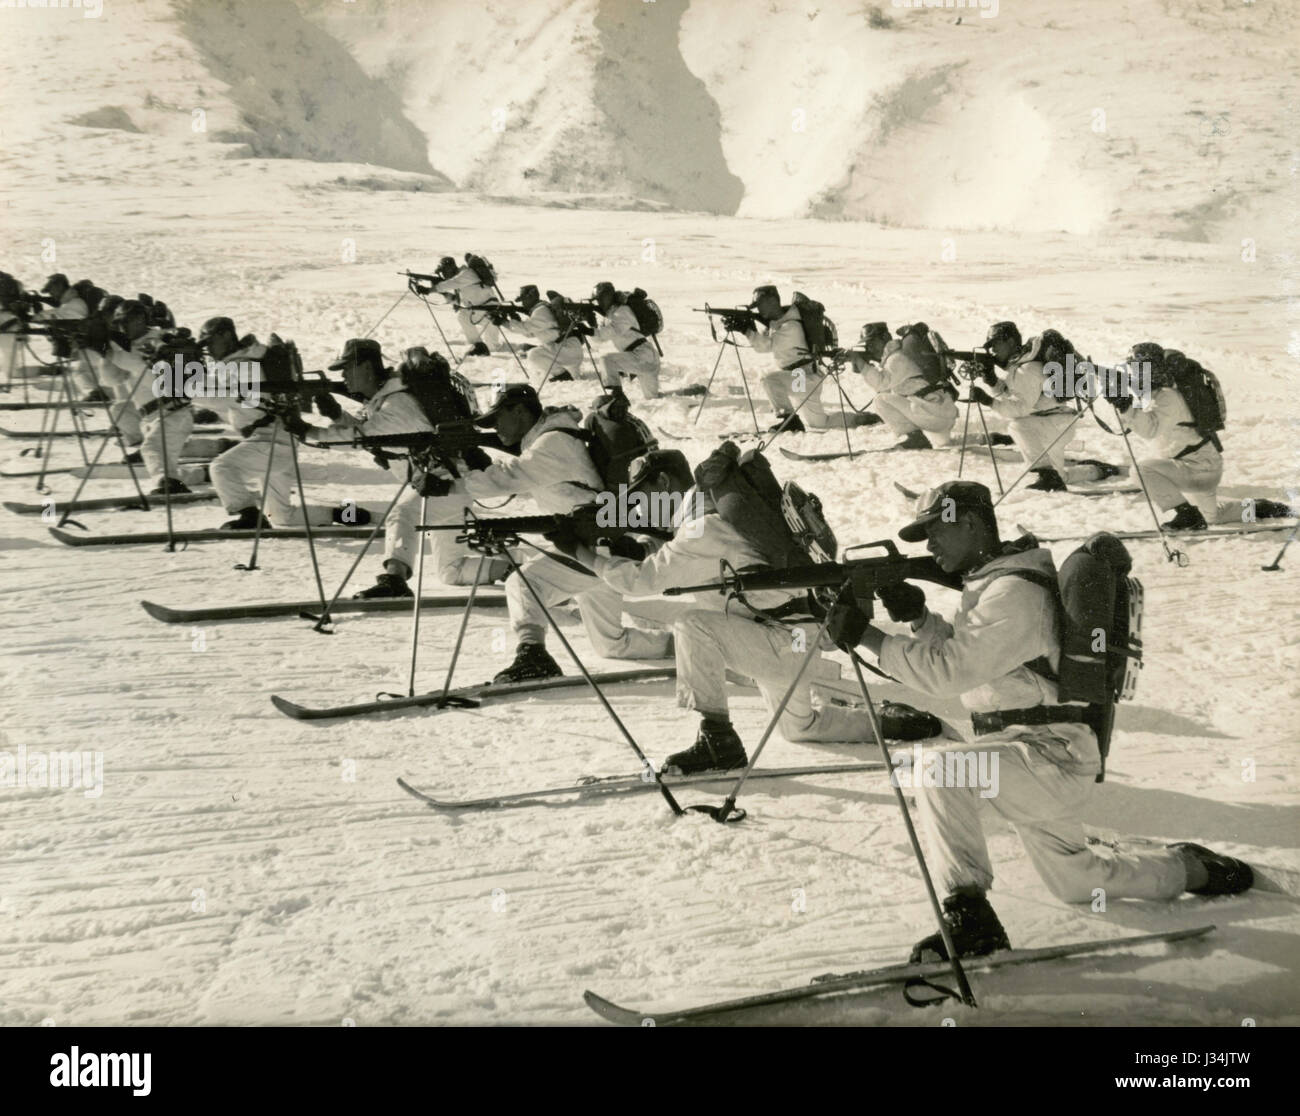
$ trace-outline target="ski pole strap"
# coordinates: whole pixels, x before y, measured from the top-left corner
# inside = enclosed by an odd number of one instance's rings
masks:
[[[1043,705],[1029,708],[972,713],[971,720],[975,735],[980,736],[998,732],[1013,726],[1044,725],[1058,723],[1089,723],[1089,710],[1087,706],[1067,705]]]
[[[922,977],[909,978],[904,984],[903,991],[904,1000],[912,1007],[924,1008],[937,1005],[952,999],[960,1001],[960,997],[957,992],[945,986],[937,984]],[[932,990],[936,995],[924,997],[915,996],[915,991],[922,988]]]
[[[641,336],[624,350],[622,352],[631,352],[648,343],[647,337]]]

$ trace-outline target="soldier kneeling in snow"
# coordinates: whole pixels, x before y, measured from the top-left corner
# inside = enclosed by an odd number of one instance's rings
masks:
[[[1000,788],[987,804],[1014,826],[1037,872],[1056,896],[1070,903],[1089,902],[1098,888],[1109,898],[1171,899],[1184,892],[1227,895],[1248,889],[1254,881],[1248,864],[1184,842],[1158,850],[1098,856],[1088,846],[1081,821],[1102,763],[1097,739],[1082,704],[1060,704],[1056,678],[1061,666],[1060,621],[1054,593],[1034,577],[1056,579],[1051,555],[1031,538],[1002,542],[988,488],[975,482],[950,481],[920,498],[917,517],[898,533],[908,543],[923,540],[943,571],[963,575],[962,602],[951,623],[927,610],[923,590],[907,582],[877,594],[894,621],[911,623],[912,635],[886,635],[851,603],[836,604],[828,630],[838,644],[864,646],[877,655],[882,669],[910,688],[938,696],[961,695],[982,748],[997,751]],[[978,955],[1009,947],[1006,933],[985,895],[994,875],[979,817],[981,787],[918,785],[914,787],[934,880],[948,891],[942,907],[958,955]],[[914,947],[913,961],[947,954],[937,933]]]

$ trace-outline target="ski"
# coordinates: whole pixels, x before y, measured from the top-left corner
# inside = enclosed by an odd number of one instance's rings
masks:
[[[289,717],[300,720],[312,720],[359,716],[395,710],[440,705],[444,699],[440,691],[408,697],[402,697],[333,707],[307,708],[274,694],[271,699],[274,706]],[[587,680],[579,674],[517,683],[486,683],[452,689],[447,696],[453,708],[498,699],[508,699],[516,695],[566,688],[584,686]],[[676,675],[675,667],[665,667],[598,673],[591,675],[598,686],[632,682],[672,680]]]
[[[573,785],[498,795],[484,798],[460,800],[441,800],[419,790],[402,778],[397,780],[402,789],[434,809],[450,812],[487,809],[512,805],[525,805],[547,799],[575,795],[583,799],[608,795],[657,790],[659,786],[647,771],[644,775],[585,777]],[[804,766],[753,770],[748,776],[749,780],[884,770],[882,761]],[[699,783],[735,782],[739,772],[727,771],[680,775],[663,775],[662,782],[671,788]]]
[[[1262,523],[1211,526],[1204,530],[1188,531],[1172,531],[1167,529],[1163,532],[1164,538],[1181,543],[1259,533],[1266,533],[1291,530],[1296,526],[1296,519],[1272,520]],[[1115,531],[1107,532],[1122,540],[1160,539],[1162,533],[1152,529],[1132,531]],[[1049,543],[1086,540],[1091,534],[1043,537],[1035,535],[1039,542]]]
[[[24,503],[12,501],[2,502],[5,509],[16,514],[26,515],[50,513],[57,514],[109,509],[144,510],[139,494],[125,494],[120,496],[62,501],[51,497],[46,503]],[[214,500],[218,497],[214,491],[173,494],[170,499],[172,504],[186,504]],[[149,510],[160,509],[165,505],[162,495],[150,498]]]
[[[696,1007],[665,1012],[642,1012],[619,1006],[590,991],[584,992],[584,1000],[593,1011],[611,1022],[631,1026],[666,1026],[714,1021],[719,1017],[754,1009],[856,992],[878,986],[903,983],[914,978],[942,977],[953,972],[948,961],[915,963],[902,963],[860,972],[815,979],[814,983]],[[1091,953],[1202,938],[1216,928],[1212,924],[1167,932],[1097,940],[1037,948],[1004,950],[986,956],[962,958],[963,968],[970,973],[1011,965],[1067,958]]]
[[[51,410],[59,410],[70,409],[90,411],[97,408],[104,408],[113,406],[115,401],[89,402],[79,402],[70,404],[66,402],[50,402],[46,401],[36,402],[0,402],[0,411]]]
[[[164,623],[185,624],[200,622],[287,617],[296,617],[304,613],[318,614],[322,605],[318,599],[190,608],[174,608],[146,600],[140,602],[144,610],[152,617]],[[410,612],[414,603],[411,597],[396,598],[341,599],[331,607],[331,614],[354,613]],[[468,594],[461,595],[427,596],[421,599],[420,608],[464,608],[469,600]],[[475,598],[475,608],[496,609],[506,607],[504,594],[480,591]]]
[[[780,453],[789,460],[813,462],[822,462],[843,459],[867,453],[897,452],[901,453],[950,452],[959,448],[954,446],[936,446],[926,450],[902,450],[895,446],[856,448],[851,455],[846,449],[829,453],[809,454],[801,453],[779,446]],[[1021,456],[1017,451],[1004,447],[993,447],[994,456],[999,462],[1012,463],[1021,461]],[[978,452],[980,459],[987,457],[989,447],[979,447],[977,451],[968,446],[967,453]]]
[[[57,438],[80,437],[95,438],[112,436],[113,429],[87,430],[83,431],[75,429],[48,431],[19,431],[0,427],[0,436],[18,440],[43,440],[51,436]],[[196,426],[192,433],[197,436],[219,435],[225,428],[221,426]],[[227,436],[217,440],[232,442],[237,441]],[[192,440],[185,445],[187,450],[195,447]]]
[[[84,464],[40,467],[40,457],[14,459],[0,467],[0,477],[11,478],[23,478],[44,475],[66,475],[79,479],[130,479],[132,475],[131,467],[121,462],[101,463],[92,467]],[[180,479],[188,485],[207,483],[207,466],[209,458],[194,460],[183,459],[176,464]],[[144,466],[140,464],[134,467],[136,476],[144,478],[148,475]]]
[[[176,530],[169,536],[167,532],[147,532],[106,535],[78,534],[52,526],[49,531],[56,540],[68,546],[79,547],[126,545],[149,545],[173,541],[194,542],[229,540],[251,540],[257,532],[253,530],[212,529],[208,530]],[[311,534],[314,539],[365,539],[370,535],[371,527],[313,527]],[[261,539],[306,539],[306,529],[292,528],[268,528],[260,533]],[[384,530],[381,526],[378,537],[383,537]],[[158,502],[162,504],[162,497],[158,497]]]

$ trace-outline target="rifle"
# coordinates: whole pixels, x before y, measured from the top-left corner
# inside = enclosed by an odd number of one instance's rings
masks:
[[[599,537],[614,539],[637,534],[668,540],[672,537],[671,531],[648,526],[602,526],[597,524],[598,505],[593,504],[578,507],[567,513],[526,516],[480,518],[467,508],[464,524],[440,525],[422,525],[421,530],[463,532],[456,540],[470,545],[515,546],[520,535],[529,534],[546,535],[569,528],[580,541],[592,546]]]
[[[528,316],[528,312],[521,304],[513,303],[497,302],[480,303],[470,308],[476,312],[483,312],[493,324],[499,326],[506,320],[519,321]]]
[[[954,360],[969,364],[974,364],[979,368],[980,373],[994,366],[995,362],[993,355],[985,349],[977,349],[968,351],[952,350],[946,350],[945,356]],[[967,374],[967,379],[975,379],[974,375]]]
[[[438,424],[432,431],[372,435],[358,434],[349,439],[316,441],[307,444],[322,448],[356,448],[395,457],[404,455],[386,453],[390,449],[407,450],[405,456],[437,459],[445,464],[474,448],[490,447],[511,452],[501,443],[497,432],[476,427],[472,418]]]
[[[744,600],[745,593],[787,589],[836,589],[848,582],[858,606],[870,618],[872,597],[878,589],[908,580],[928,581],[950,589],[961,589],[961,575],[945,573],[933,557],[910,557],[900,554],[892,540],[883,540],[845,550],[884,549],[885,557],[854,559],[781,569],[754,567],[737,570],[724,560],[721,564],[720,581],[705,584],[664,589],[664,595],[673,596],[699,592],[715,591]]]
[[[548,303],[557,314],[557,320],[562,332],[562,337],[571,335],[590,336],[594,334],[596,327],[596,316],[599,312],[599,306],[592,300],[569,300],[552,293],[553,297],[548,298]]]
[[[693,312],[702,312],[709,316],[710,329],[714,340],[718,340],[713,320],[714,316],[720,318],[727,334],[734,332],[747,332],[761,324],[766,324],[755,310],[745,307],[714,308],[707,304],[702,308],[693,308]]]

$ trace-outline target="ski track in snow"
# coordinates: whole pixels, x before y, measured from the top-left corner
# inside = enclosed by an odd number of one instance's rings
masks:
[[[654,794],[441,817],[399,791],[396,775],[450,798],[568,783],[578,775],[635,771],[635,760],[586,691],[572,690],[470,712],[415,712],[346,722],[294,723],[271,709],[271,692],[310,704],[357,700],[407,685],[408,616],[343,616],[330,637],[295,619],[178,626],[150,620],[139,599],[182,606],[311,596],[304,541],[264,542],[258,572],[238,572],[247,543],[76,550],[55,544],[38,518],[6,515],[0,523],[6,750],[98,749],[104,753],[104,793],[6,788],[0,823],[1,1024],[95,1024],[593,1022],[582,989],[651,1010],[759,992],[822,973],[896,961],[931,927],[929,907],[883,775],[806,777],[746,788],[747,822],[724,828],[697,814],[675,821]],[[66,246],[60,269],[91,274],[110,289],[155,291],[189,324],[229,312],[242,330],[296,337],[311,368],[373,324],[401,292],[393,271],[473,246],[495,259],[507,288],[532,279],[580,295],[601,275],[649,289],[667,313],[665,387],[703,381],[716,355],[695,305],[740,301],[768,275],[823,299],[847,339],[865,319],[927,320],[954,345],[969,345],[998,317],[1061,327],[1084,349],[1114,357],[1146,335],[1189,350],[1224,375],[1230,410],[1224,495],[1281,496],[1296,485],[1295,396],[1279,373],[1279,276],[1264,259],[1249,273],[1208,244],[966,234],[959,264],[939,264],[937,234],[866,226],[486,206],[463,196],[305,192],[303,165],[223,162],[217,183],[193,170],[189,191],[124,185],[146,213],[86,212],[76,185],[52,198],[28,171],[9,220],[12,241],[27,247],[56,227]],[[1192,839],[1272,865],[1296,869],[1297,552],[1279,573],[1261,574],[1284,535],[1189,543],[1190,568],[1167,565],[1156,541],[1130,544],[1147,591],[1145,667],[1135,703],[1122,709],[1107,783],[1099,789],[1088,821],[1104,832]],[[996,905],[1016,946],[1217,923],[1206,942],[975,977],[980,1012],[945,1008],[966,1023],[1300,1023],[1294,956],[1300,908],[1264,892],[1221,901],[1115,902],[1102,914],[1057,903],[1037,878],[1008,826],[990,823]],[[953,456],[906,454],[820,464],[774,461],[779,474],[819,493],[843,544],[892,537],[907,508],[892,481],[920,488],[954,472]],[[1084,500],[1016,490],[1003,515],[1044,534],[1150,525],[1140,496]],[[694,736],[694,717],[676,708],[669,683],[611,689],[609,698],[656,761]],[[934,1024],[890,991],[800,1008],[790,1021]],[[303,453],[312,500],[351,498],[378,510],[390,491],[361,458],[327,484],[325,451]],[[501,611],[474,616],[456,677],[464,684],[488,679],[514,651]],[[730,356],[687,452],[696,462],[749,415]],[[427,614],[421,624],[419,688],[438,686],[456,630],[455,614]],[[407,298],[377,332],[389,350],[434,340],[426,310]],[[775,738],[762,758],[771,765],[869,757],[865,747],[792,745]],[[92,512],[77,516],[94,532],[159,529],[162,513]],[[666,399],[635,408],[651,423],[686,431],[695,401]],[[337,539],[317,544],[330,592],[361,544]],[[734,691],[736,727],[752,746],[765,720],[756,692]],[[177,508],[177,527],[207,527],[224,517],[215,503]],[[1082,449],[1119,461],[1124,448],[1095,427],[1082,428]],[[596,385],[590,380],[547,388],[549,402],[589,402]],[[782,438],[790,448],[819,452],[843,441],[835,433]],[[47,270],[25,247],[9,266],[29,279]],[[32,481],[4,480],[5,499],[34,500]],[[560,621],[582,655],[591,653],[573,613]],[[343,234],[358,237],[358,262],[336,263]],[[683,802],[720,802],[721,787],[681,791]],[[974,451],[966,472],[993,484],[992,468]],[[126,490],[123,482],[90,481],[86,496]],[[642,238],[656,238],[657,264],[640,261]],[[355,587],[371,582],[379,560],[366,557]],[[887,442],[878,427],[855,435],[862,446]],[[75,481],[50,478],[56,498],[70,498]],[[765,358],[744,355],[752,389]],[[500,362],[481,360],[471,377],[486,381]]]

